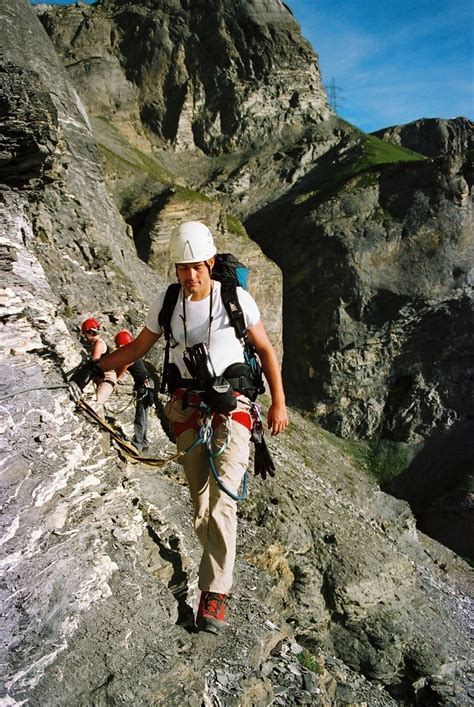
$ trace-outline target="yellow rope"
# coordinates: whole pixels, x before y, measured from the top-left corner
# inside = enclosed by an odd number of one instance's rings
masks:
[[[98,415],[89,404],[82,399],[77,400],[77,405],[83,409],[89,416],[111,435],[112,438],[117,444],[128,459],[134,463],[141,463],[148,466],[155,467],[163,467],[168,463],[177,459],[182,456],[183,452],[178,452],[166,458],[158,458],[142,457],[132,445],[121,438],[109,423]]]

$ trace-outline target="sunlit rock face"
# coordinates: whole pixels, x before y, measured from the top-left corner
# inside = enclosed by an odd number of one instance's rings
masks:
[[[208,154],[244,147],[254,149],[258,143],[289,129],[318,122],[330,115],[314,52],[300,34],[299,27],[287,6],[278,0],[259,0],[255,2],[220,0],[210,6],[205,0],[168,2],[126,3],[108,0],[93,7],[79,5],[73,8],[40,10],[40,16],[58,51],[64,57],[67,70],[91,114],[114,118],[116,122],[128,122],[137,130],[139,121],[153,143],[172,145],[179,150],[199,149]]]
[[[464,158],[474,146],[473,123],[467,119],[461,117],[448,120],[435,118],[417,120],[404,125],[390,127],[374,132],[375,135],[394,144],[397,144],[429,157],[447,156]]]

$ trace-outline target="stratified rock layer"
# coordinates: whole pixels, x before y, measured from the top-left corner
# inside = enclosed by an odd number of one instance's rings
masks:
[[[105,0],[93,8],[79,5],[74,9],[46,9],[40,16],[59,53],[64,56],[68,72],[92,115],[110,117],[118,124],[126,122],[140,134],[143,129],[154,144],[171,144],[178,150],[199,148],[205,153],[217,153],[243,147],[248,149],[290,127],[298,129],[311,122],[318,122],[330,114],[313,51],[300,34],[299,28],[287,6],[278,0],[237,1],[219,0],[210,7],[207,0],[179,0],[125,3],[114,0]]]

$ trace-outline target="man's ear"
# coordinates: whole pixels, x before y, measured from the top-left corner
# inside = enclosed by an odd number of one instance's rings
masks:
[[[214,266],[215,262],[215,258],[213,255],[213,257],[207,260],[206,262],[208,266],[209,271],[211,272]]]

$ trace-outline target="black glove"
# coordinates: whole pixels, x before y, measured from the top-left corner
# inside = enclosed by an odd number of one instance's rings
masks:
[[[255,426],[252,431],[251,440],[255,444],[254,465],[254,473],[261,476],[264,481],[267,477],[267,474],[274,478],[275,474],[275,466],[265,441],[263,433],[263,428],[261,424]]]
[[[136,395],[137,401],[141,401],[144,406],[148,407],[154,404],[154,386],[146,384],[140,384],[134,386],[134,391]]]
[[[86,387],[89,382],[95,378],[104,379],[104,373],[96,361],[90,360],[83,364],[77,367],[69,380],[69,381],[74,383],[82,390]]]

